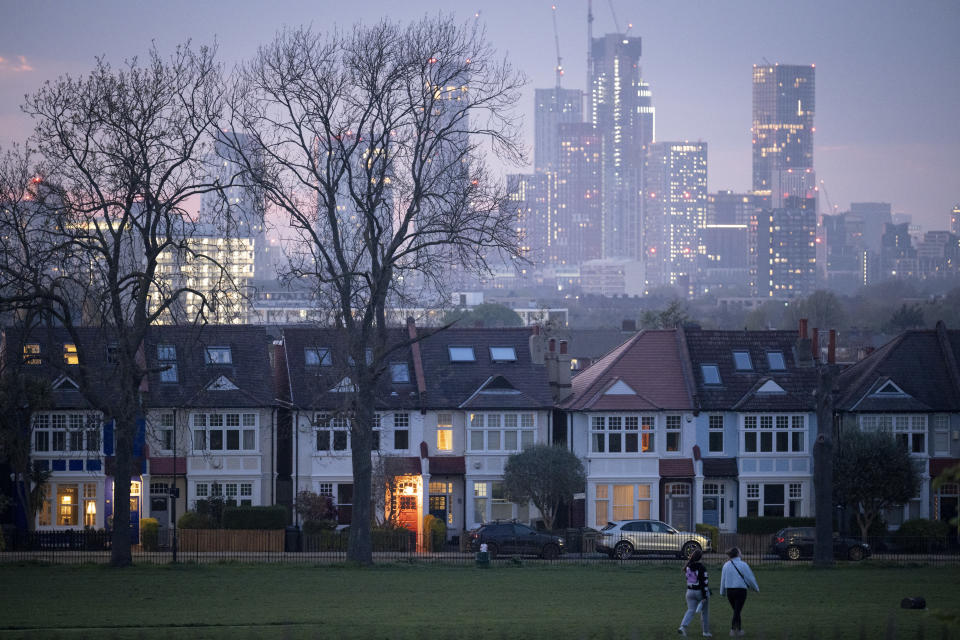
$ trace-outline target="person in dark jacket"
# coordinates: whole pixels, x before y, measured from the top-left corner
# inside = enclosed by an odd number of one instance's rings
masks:
[[[683,636],[687,636],[687,627],[698,611],[701,615],[701,621],[702,633],[704,637],[712,637],[709,627],[709,599],[708,574],[705,565],[701,562],[702,554],[701,550],[697,549],[690,556],[684,568],[684,572],[686,584],[685,597],[687,608],[677,632]]]

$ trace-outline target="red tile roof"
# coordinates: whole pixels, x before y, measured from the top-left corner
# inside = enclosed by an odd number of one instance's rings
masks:
[[[661,458],[659,461],[659,469],[661,478],[689,478],[694,476],[694,468],[692,458]]]
[[[690,377],[686,372],[677,330],[648,330],[635,335],[574,378],[572,382],[572,395],[563,404],[566,409],[576,410],[694,410],[694,403],[692,398]],[[618,379],[634,390],[636,394],[604,394]]]

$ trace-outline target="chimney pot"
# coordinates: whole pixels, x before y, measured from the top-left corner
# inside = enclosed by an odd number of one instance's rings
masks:
[[[808,328],[808,318],[800,318],[799,321],[799,338],[807,338]]]
[[[827,360],[828,364],[835,364],[836,360],[836,329],[829,329],[828,348],[828,353]]]
[[[811,351],[814,362],[819,362],[820,354],[819,332],[819,328],[813,328],[812,332]]]

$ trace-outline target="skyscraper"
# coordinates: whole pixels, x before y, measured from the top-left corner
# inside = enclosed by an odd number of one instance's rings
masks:
[[[601,230],[603,257],[622,257],[639,259],[643,249],[643,214],[642,209],[643,171],[646,148],[655,138],[655,114],[649,85],[642,80],[640,67],[641,39],[614,32],[599,38],[591,38],[588,70],[590,82],[588,100],[589,121],[597,130],[602,139],[601,175],[602,179]]]
[[[560,150],[558,128],[561,123],[578,123],[583,121],[582,103],[583,99],[581,90],[557,88],[535,89],[534,138],[534,172],[556,171]]]
[[[788,298],[807,295],[816,288],[816,232],[817,228],[816,199],[810,198],[787,197],[782,207],[759,210],[752,217],[750,223],[750,272],[753,295],[763,297]]]
[[[815,104],[815,66],[809,65],[762,64],[753,66],[752,130],[753,160],[753,189],[756,194],[770,197],[768,206],[774,209],[782,207],[788,197],[814,198],[816,190],[816,178],[813,166],[813,143]]]
[[[701,232],[707,221],[707,144],[703,142],[657,142],[650,145],[646,164],[645,223],[645,249],[646,279],[649,286],[677,285],[692,293],[691,287],[695,280],[700,249]]]
[[[953,208],[951,214],[951,224],[950,229],[952,233],[956,235],[960,235],[960,204],[956,204]]]

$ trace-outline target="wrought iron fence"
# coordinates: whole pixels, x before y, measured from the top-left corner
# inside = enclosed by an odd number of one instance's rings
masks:
[[[256,563],[338,564],[347,561],[348,532],[344,530],[305,534],[295,526],[282,530],[250,530],[246,531],[183,529],[177,531],[175,553],[172,530],[160,530],[156,542],[133,546],[134,563],[147,564],[239,562]],[[433,548],[428,539],[403,529],[391,531],[375,530],[371,536],[374,563],[390,563],[501,566],[521,564],[611,566],[638,566],[646,563],[679,564],[683,561],[676,553],[636,548],[629,554],[608,554],[596,548],[596,532],[589,530],[568,530],[560,533],[565,539],[565,551],[553,560],[538,557],[536,550],[506,543],[499,545],[493,557],[483,557],[463,539]],[[24,532],[7,530],[0,554],[0,563],[30,561],[60,564],[105,563],[110,561],[111,541],[110,532],[89,530]],[[907,565],[911,564],[960,566],[960,545],[955,538],[901,538],[870,539],[867,554],[852,554],[838,551],[835,555],[839,565],[860,562]],[[724,550],[737,546],[748,563],[763,565],[801,566],[812,562],[812,548],[794,553],[775,548],[773,536],[721,533],[704,555],[704,563],[718,567],[727,559]]]

